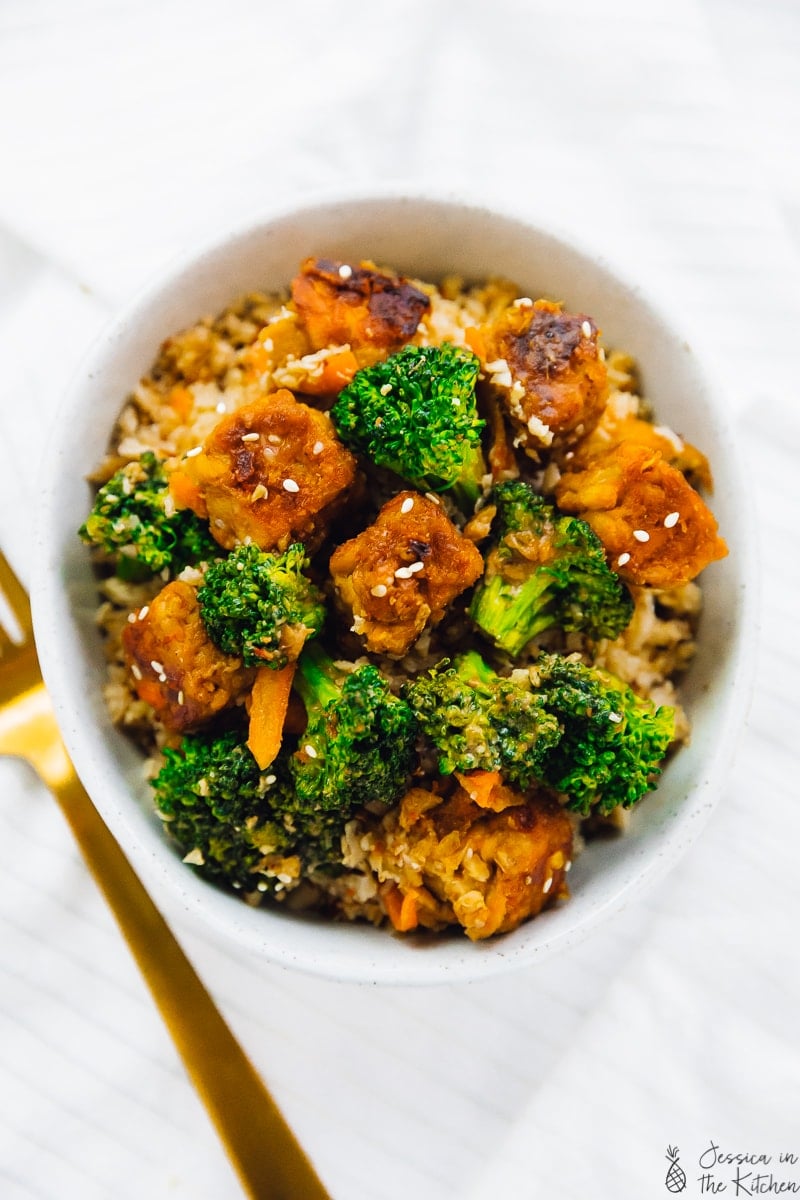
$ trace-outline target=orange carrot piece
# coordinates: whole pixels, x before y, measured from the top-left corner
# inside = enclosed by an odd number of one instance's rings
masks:
[[[205,517],[207,516],[206,506],[198,486],[183,469],[177,468],[169,474],[169,491],[177,508],[182,509],[189,508],[199,515]]]
[[[418,912],[417,899],[414,892],[403,893],[398,886],[391,884],[382,891],[382,896],[387,913],[394,928],[399,932],[407,932],[417,927],[418,923]]]
[[[403,899],[402,894],[396,885],[390,885],[381,889],[381,895],[388,917],[396,930],[400,920]]]
[[[247,744],[260,769],[263,770],[272,763],[280,750],[286,713],[296,665],[294,661],[277,670],[267,666],[260,668],[257,672],[251,695],[249,732]]]
[[[483,364],[486,360],[486,349],[483,334],[480,328],[476,326],[469,326],[464,331],[464,338],[467,345]]]
[[[164,704],[164,694],[158,683],[154,680],[148,678],[136,679],[131,680],[134,689],[141,700],[150,705],[157,711],[163,708]]]
[[[403,898],[400,913],[399,922],[397,926],[399,932],[407,932],[417,927],[418,923],[418,913],[417,898],[414,892],[409,892]]]
[[[455,772],[456,777],[461,785],[475,803],[482,807],[489,807],[489,800],[492,793],[501,783],[501,777],[498,771],[477,770],[463,773]]]
[[[187,423],[192,413],[194,405],[194,397],[190,390],[182,386],[178,385],[173,387],[169,394],[169,403],[183,423]]]
[[[321,375],[304,379],[301,386],[304,393],[318,395],[337,393],[349,384],[359,367],[357,359],[351,350],[344,349],[332,354],[326,358]]]

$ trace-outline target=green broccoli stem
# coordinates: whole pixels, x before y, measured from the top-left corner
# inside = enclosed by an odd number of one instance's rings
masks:
[[[446,491],[461,512],[470,515],[474,512],[476,503],[483,493],[483,480],[487,472],[487,467],[481,447],[477,446],[472,448],[457,479],[445,489],[439,489]]]
[[[481,686],[491,688],[499,680],[496,672],[490,667],[476,650],[469,650],[458,656],[454,662],[457,675],[464,683],[473,688]]]
[[[341,688],[335,677],[335,668],[332,660],[318,643],[307,643],[297,662],[297,669],[294,680],[294,685],[309,710],[314,707],[319,707],[323,710],[331,703],[341,696]]]
[[[516,657],[530,640],[554,624],[548,606],[541,601],[552,585],[552,578],[540,571],[513,590],[511,585],[499,574],[489,578],[475,594],[470,610],[470,616],[484,634],[509,655]]]

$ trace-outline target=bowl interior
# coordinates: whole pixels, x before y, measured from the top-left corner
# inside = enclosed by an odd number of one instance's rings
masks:
[[[691,348],[633,286],[623,281],[604,261],[518,219],[454,201],[397,196],[321,202],[255,222],[173,269],[115,321],[91,352],[63,404],[42,481],[33,610],[41,659],[67,744],[86,787],[140,874],[165,877],[186,908],[200,914],[219,935],[271,960],[335,978],[375,982],[421,983],[476,978],[525,963],[578,939],[681,854],[715,800],[742,710],[747,668],[743,637],[749,604],[745,589],[749,513],[742,511],[735,459],[721,406],[704,379]],[[623,348],[637,357],[644,389],[658,416],[709,454],[716,479],[713,506],[732,553],[703,577],[705,604],[698,655],[682,693],[693,724],[692,742],[668,765],[656,792],[637,809],[626,837],[595,845],[574,863],[571,900],[501,939],[473,945],[461,937],[429,943],[398,938],[362,925],[335,924],[254,908],[208,885],[179,861],[155,816],[137,749],[111,725],[101,695],[105,661],[93,618],[97,600],[87,552],[75,535],[92,501],[85,478],[103,455],[116,416],[127,394],[151,365],[165,336],[221,309],[246,290],[282,290],[307,255],[374,260],[429,280],[456,273],[471,281],[502,274],[515,280],[527,294],[555,298],[596,318],[607,345]]]

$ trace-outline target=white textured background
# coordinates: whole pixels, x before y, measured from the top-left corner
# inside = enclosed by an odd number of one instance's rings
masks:
[[[732,423],[754,482],[761,542],[763,606],[756,694],[725,796],[701,839],[664,883],[587,944],[533,970],[494,982],[421,991],[355,989],[261,967],[209,943],[159,899],[230,1021],[276,1093],[336,1200],[563,1197],[623,1200],[665,1196],[666,1145],[678,1143],[691,1197],[700,1194],[698,1157],[712,1139],[729,1152],[800,1153],[798,786],[797,622],[800,429],[796,359],[800,318],[800,5],[793,0],[574,0],[565,6],[518,0],[278,5],[242,0],[229,10],[208,0],[0,0],[0,539],[24,574],[39,451],[69,373],[102,322],[161,264],[201,233],[271,200],[353,180],[431,181],[515,198],[600,246],[680,316],[730,395]],[[0,763],[0,1197],[44,1200],[235,1199],[239,1189],[112,923],[89,881],[51,800],[16,763]],[[800,1167],[772,1165],[776,1175],[800,1185]],[[717,1171],[731,1197],[733,1166]]]

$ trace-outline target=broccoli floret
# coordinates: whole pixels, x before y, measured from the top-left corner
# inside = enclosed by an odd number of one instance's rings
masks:
[[[417,725],[409,705],[391,692],[387,681],[374,665],[361,665],[350,671],[340,670],[316,642],[306,647],[299,658],[295,684],[306,706],[309,723],[289,764],[299,814],[334,814],[342,826],[361,805],[376,802],[389,805],[405,791],[414,760]]]
[[[589,526],[579,518],[561,515],[527,484],[521,481],[507,481],[495,486],[490,500],[496,507],[485,573],[474,594],[469,615],[481,631],[499,648],[516,657],[531,639],[553,626],[568,632],[583,631],[594,637],[616,638],[629,623],[634,609],[628,590],[607,564],[602,544]]]
[[[594,806],[604,814],[619,805],[630,807],[654,786],[661,762],[674,735],[674,710],[667,706],[656,707],[651,701],[638,697],[626,684],[608,672],[559,655],[542,655],[531,670],[534,686],[544,700],[545,708],[557,718],[564,732],[560,740],[544,759],[543,781],[568,796],[568,807],[585,815]]]
[[[443,774],[481,769],[501,772],[508,781],[526,789],[540,778],[544,756],[559,741],[560,729],[557,719],[545,710],[543,699],[532,691],[529,685],[497,675],[475,651],[456,657],[451,666],[446,659],[433,670],[405,687],[403,694],[413,709],[424,735],[432,742],[437,754],[439,771]]]
[[[263,776],[239,732],[230,731],[219,735],[186,736],[178,750],[164,750],[165,764],[153,781],[156,804],[169,832],[186,856],[186,860],[206,876],[239,889],[251,891],[266,883],[268,890],[276,885],[275,875],[268,872],[276,857],[292,853],[293,839],[271,808],[269,779],[274,785],[278,782],[275,774]]]
[[[481,492],[481,480],[486,471],[479,435],[485,423],[477,414],[475,389],[480,362],[471,352],[447,343],[439,347],[407,346],[384,361],[358,371],[335,403],[330,413],[342,441],[380,467],[389,469],[423,491],[448,492],[464,512],[471,513]]]
[[[229,555],[210,564],[197,594],[202,618],[211,638],[224,653],[241,656],[246,666],[268,665],[277,669],[296,659],[306,639],[319,634],[325,619],[324,601],[320,592],[304,573],[308,560],[303,544],[294,543],[281,555],[264,552],[254,545],[239,545]]]
[[[207,524],[189,510],[181,510],[167,515],[168,479],[162,462],[151,452],[145,452],[139,460],[122,467],[98,492],[92,509],[78,535],[85,541],[100,547],[110,555],[115,555],[117,574],[128,580],[142,580],[167,568],[174,577],[186,566],[208,560],[219,554],[219,547],[209,533]]]

